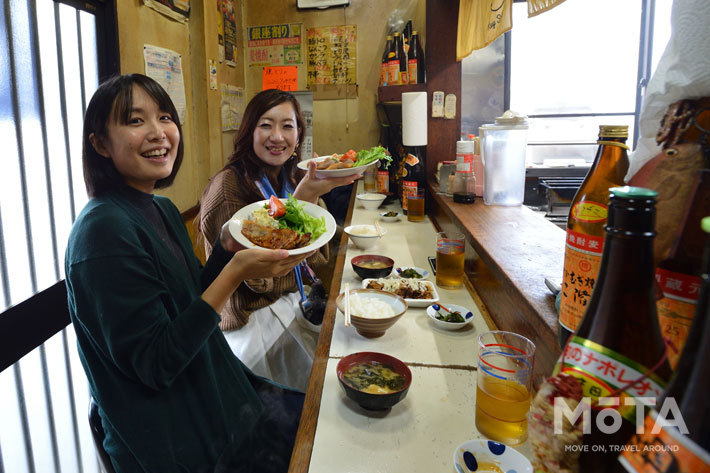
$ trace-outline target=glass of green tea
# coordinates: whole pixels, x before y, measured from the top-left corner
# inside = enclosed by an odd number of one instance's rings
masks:
[[[477,430],[489,439],[512,446],[525,442],[527,438],[527,414],[530,407],[532,387],[535,347],[534,343],[525,337],[511,332],[501,331],[492,331],[480,334],[478,338],[478,360],[475,421]]]

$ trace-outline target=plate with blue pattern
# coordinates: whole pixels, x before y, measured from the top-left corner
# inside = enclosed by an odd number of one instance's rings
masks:
[[[485,472],[516,473],[533,473],[533,468],[531,462],[522,454],[513,448],[500,443],[484,439],[478,439],[464,442],[456,448],[453,458],[455,469],[457,473]]]

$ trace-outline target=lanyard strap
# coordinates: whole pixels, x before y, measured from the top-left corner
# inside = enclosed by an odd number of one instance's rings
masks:
[[[259,178],[253,182],[261,192],[263,196],[267,199],[276,194],[267,176],[263,172]],[[293,194],[294,190],[286,175],[284,167],[282,168],[279,177],[282,183],[281,194],[280,198],[287,198],[289,194]],[[302,301],[305,301],[307,298],[304,290],[302,277],[300,269],[301,265],[303,265],[310,270],[304,261],[294,268],[294,272],[296,281]]]

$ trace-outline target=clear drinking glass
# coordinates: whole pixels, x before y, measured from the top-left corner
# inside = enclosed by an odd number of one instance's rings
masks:
[[[478,339],[478,360],[475,421],[479,432],[490,439],[509,445],[519,445],[527,440],[527,414],[530,408],[535,348],[534,343],[525,337],[511,332],[499,331],[483,332]]]
[[[459,232],[438,232],[436,238],[436,285],[445,288],[457,288],[463,286],[465,250],[465,238],[463,234]]]

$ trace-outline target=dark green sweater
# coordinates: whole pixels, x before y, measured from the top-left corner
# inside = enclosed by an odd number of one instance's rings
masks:
[[[233,355],[218,326],[220,317],[199,295],[210,282],[201,280],[206,273],[196,256],[179,212],[167,197],[153,197],[168,229],[181,248],[187,265],[179,261],[141,214],[116,190],[89,201],[73,226],[66,253],[66,280],[71,317],[77,336],[79,354],[88,378],[91,391],[99,406],[107,436],[104,444],[119,472],[192,472],[211,471],[227,457],[236,458],[235,452],[251,448],[251,434],[261,421],[262,403],[253,386],[259,380]]]

